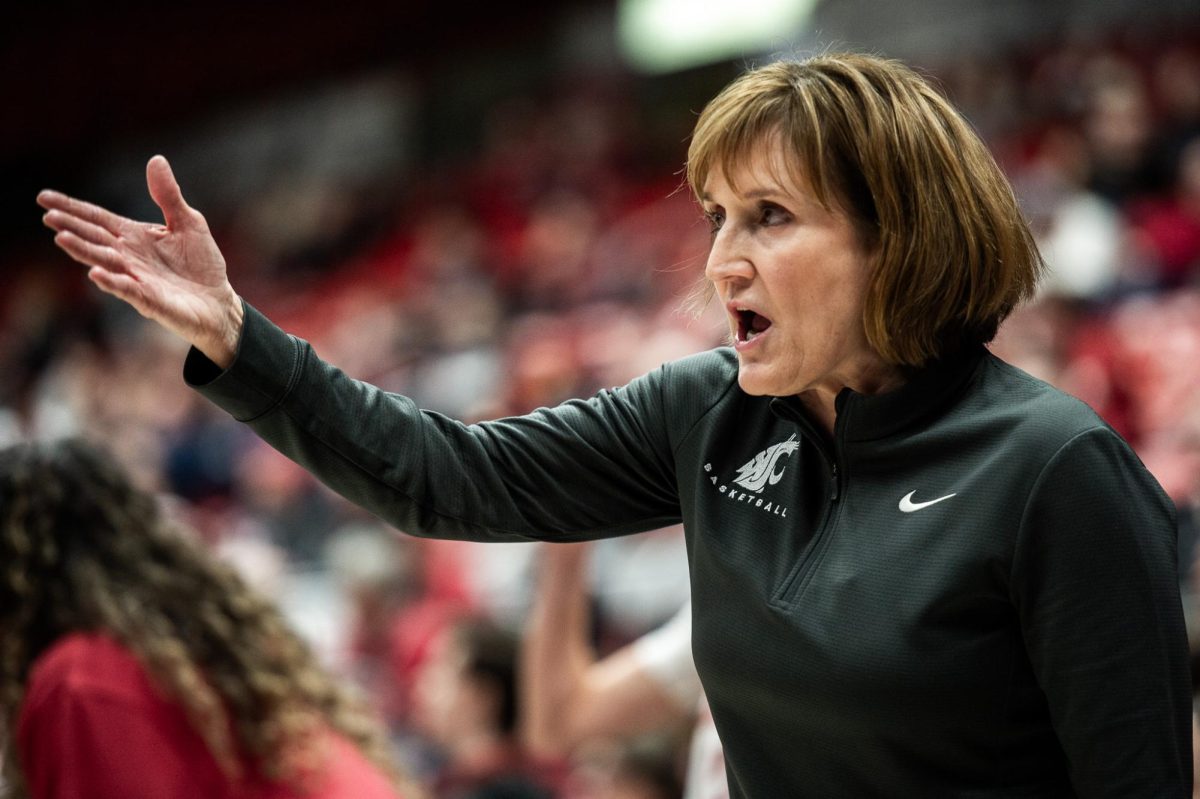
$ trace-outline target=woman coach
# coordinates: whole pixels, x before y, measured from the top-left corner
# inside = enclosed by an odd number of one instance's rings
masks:
[[[683,521],[693,584],[695,658],[725,748],[732,797],[991,796],[1186,796],[1191,792],[1190,699],[1171,504],[1125,443],[1085,406],[995,358],[983,348],[1010,310],[1034,290],[1041,263],[1007,182],[968,125],[923,79],[896,62],[860,55],[830,55],[754,69],[720,92],[699,118],[688,156],[688,177],[714,232],[706,273],[728,314],[733,346],[676,361],[613,391],[521,417],[468,426],[417,409],[410,401],[348,378],[237,299],[202,216],[186,205],[164,158],[148,163],[148,188],[165,215],[165,226],[138,223],[52,192],[38,196],[60,247],[88,267],[91,280],[193,343],[184,376],[203,393],[345,495],[413,534],[487,540],[575,540],[630,533]]]

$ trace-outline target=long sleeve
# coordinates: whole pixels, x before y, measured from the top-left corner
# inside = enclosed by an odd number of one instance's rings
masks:
[[[482,540],[521,540],[531,538],[578,540],[637,532],[679,522],[679,503],[661,391],[662,370],[623,387],[520,417],[468,425],[417,408],[411,400],[353,379],[318,358],[310,345],[283,332],[248,305],[236,361],[223,373],[196,351],[189,353],[184,372],[188,383],[342,495],[406,532],[419,535]]]
[[[1176,530],[1171,503],[1127,446],[1110,429],[1098,427],[1076,435],[1060,449],[1041,472],[1024,513],[1014,559],[1012,587],[1030,661],[1046,697],[1055,731],[1065,752],[1074,788],[1081,797],[1191,796],[1191,737],[1187,645],[1176,573]]]

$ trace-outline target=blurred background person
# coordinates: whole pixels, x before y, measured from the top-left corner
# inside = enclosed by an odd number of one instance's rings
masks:
[[[436,745],[432,782],[435,795],[443,799],[550,799],[558,794],[560,775],[550,762],[541,763],[527,755],[516,735],[521,698],[517,690],[517,638],[482,618],[464,616],[442,630],[436,637],[414,685],[413,725]]]
[[[614,742],[596,742],[586,745],[575,753],[562,797],[566,799],[679,799],[683,794],[672,746],[661,740],[641,739],[636,741]]]
[[[637,752],[636,737],[653,732],[670,740],[684,730],[691,730],[686,762],[685,799],[727,799],[729,793],[720,741],[691,656],[691,604],[685,604],[665,625],[600,659],[593,645],[587,569],[588,545],[543,546],[537,595],[523,636],[521,680],[524,712],[522,731],[530,751],[543,757],[567,757],[587,752],[597,741],[618,742],[628,757]],[[668,772],[679,765],[678,758],[669,758],[661,767]]]
[[[99,451],[77,440],[51,445],[16,445],[0,452],[0,700],[6,746],[4,765],[12,796],[34,799],[168,797],[320,797],[358,799],[419,796],[409,788],[402,791],[380,723],[320,666],[274,608],[167,519],[155,498],[134,486],[122,468]]]

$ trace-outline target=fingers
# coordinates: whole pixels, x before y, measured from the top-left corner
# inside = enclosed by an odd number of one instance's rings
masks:
[[[181,190],[165,157],[156,154],[147,164],[147,185],[152,198],[164,214],[164,220],[168,228],[174,229],[187,223],[187,215],[192,211],[183,198]]]
[[[115,250],[110,247],[93,243],[85,240],[69,230],[58,232],[54,239],[56,244],[75,260],[88,266],[101,268],[105,270],[123,272],[127,271],[125,265],[124,260]]]
[[[117,236],[131,221],[96,205],[50,190],[43,190],[38,194],[37,203],[50,212],[55,211],[82,219],[108,231]]]
[[[107,229],[60,210],[50,210],[43,217],[44,223],[53,230],[60,232],[70,232],[84,241],[101,246],[113,247],[119,238]]]
[[[112,272],[100,267],[92,267],[87,274],[88,278],[101,290],[131,304],[141,312],[140,306],[136,301],[141,292],[141,284],[129,275]]]

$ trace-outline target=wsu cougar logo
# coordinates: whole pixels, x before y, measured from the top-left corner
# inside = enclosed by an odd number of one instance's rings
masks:
[[[799,443],[794,433],[787,441],[774,445],[759,453],[752,459],[738,469],[738,476],[732,481],[750,491],[759,492],[768,484],[773,485],[779,482],[783,475],[783,468],[775,471],[776,464],[781,457],[790,455],[798,449]]]

